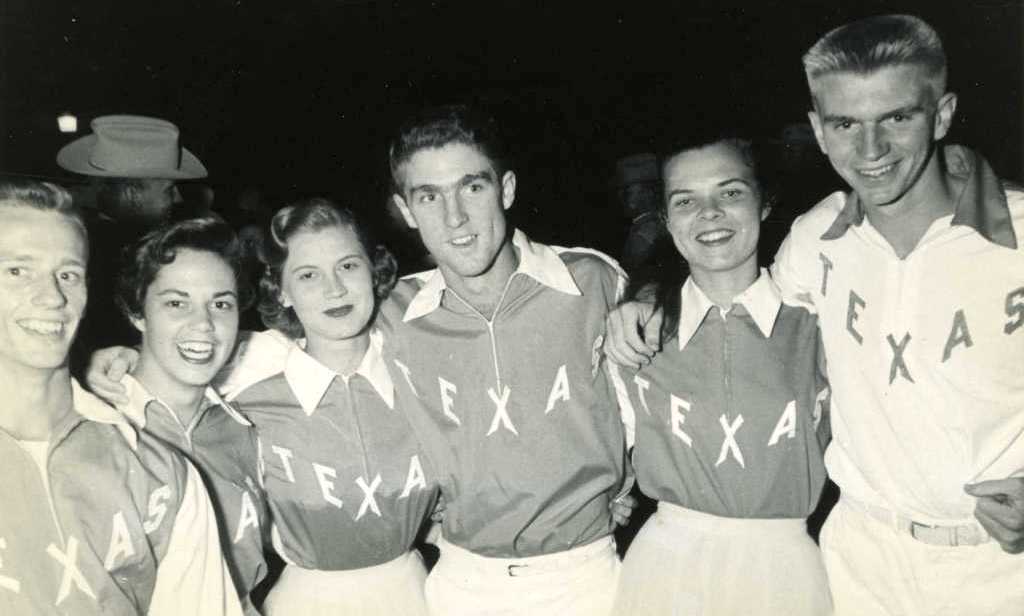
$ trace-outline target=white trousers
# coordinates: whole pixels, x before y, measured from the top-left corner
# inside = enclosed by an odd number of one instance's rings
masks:
[[[994,540],[975,546],[938,546],[924,543],[879,521],[841,499],[825,522],[820,539],[837,615],[964,616],[1008,616],[1024,614],[1024,555],[1007,555]]]
[[[263,609],[266,616],[427,616],[427,611],[423,593],[426,571],[418,551],[412,550],[397,558],[381,565],[352,570],[332,571],[314,570],[288,565],[269,593]]]
[[[443,537],[439,541],[440,559],[428,577],[426,585],[426,597],[431,616],[606,616],[610,611],[621,567],[611,536],[584,546],[553,554],[517,559],[493,558],[480,556],[447,542]]]
[[[625,558],[614,615],[675,616],[748,615],[823,616],[831,613],[828,585],[819,550],[807,533],[804,519],[752,519],[724,518],[661,502],[655,513],[644,525],[630,546]]]

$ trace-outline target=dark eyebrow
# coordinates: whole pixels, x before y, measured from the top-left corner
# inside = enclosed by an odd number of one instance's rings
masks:
[[[230,297],[237,297],[237,293],[233,291],[222,291],[215,294],[213,298]]]
[[[667,194],[665,198],[670,199],[679,194],[688,194],[694,192],[689,189],[675,189]]]
[[[736,183],[740,183],[750,188],[754,187],[747,181],[741,178],[731,178],[720,182],[716,185],[719,187],[723,187],[729,184]]]
[[[847,122],[854,123],[859,121],[851,117],[836,115],[825,115],[823,119],[827,123],[834,124],[832,123]]]
[[[487,170],[481,172],[465,175],[460,179],[459,184],[464,186],[472,183],[476,181],[485,181],[493,184],[495,178],[491,171]]]
[[[189,294],[183,291],[171,288],[173,289],[166,289],[161,291],[156,295],[161,296],[171,295],[185,297],[189,297]]]
[[[492,171],[488,170],[466,174],[457,180],[453,185],[458,186],[464,186],[476,181],[482,180],[493,184],[495,181],[495,177]],[[441,192],[444,187],[434,184],[422,184],[413,186],[409,189],[411,194],[420,191]]]

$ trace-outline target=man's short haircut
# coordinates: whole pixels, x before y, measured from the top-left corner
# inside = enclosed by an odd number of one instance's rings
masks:
[[[219,217],[213,215],[184,220],[158,228],[147,234],[125,250],[123,263],[117,282],[116,302],[124,315],[130,318],[140,318],[144,316],[145,297],[148,289],[164,266],[174,262],[179,251],[185,249],[212,253],[222,258],[233,271],[237,288],[239,313],[249,306],[253,295],[243,264],[243,249],[236,235],[230,226]]]
[[[404,122],[389,146],[389,162],[394,191],[401,195],[402,188],[399,173],[400,166],[409,161],[414,154],[425,149],[436,149],[455,143],[475,147],[490,160],[499,181],[508,167],[506,144],[495,119],[481,110],[466,105],[458,104],[424,109]]]
[[[86,226],[81,212],[74,203],[71,194],[61,186],[48,182],[24,179],[0,180],[0,203],[7,205],[22,206],[61,214],[71,219],[81,228],[83,235],[87,236]]]
[[[907,15],[886,15],[872,17],[843,25],[827,33],[812,46],[803,57],[803,64],[812,96],[815,92],[814,79],[826,74],[837,72],[850,72],[865,75],[889,66],[913,64],[923,67],[926,71],[936,98],[946,91],[947,63],[941,40],[937,32],[927,23],[918,17]]]
[[[386,247],[376,242],[365,225],[361,224],[352,211],[325,198],[314,197],[293,203],[278,211],[271,221],[269,233],[264,242],[260,257],[265,269],[260,281],[260,297],[259,310],[264,324],[269,328],[276,329],[293,338],[300,338],[305,335],[304,329],[293,308],[283,306],[281,296],[283,268],[289,253],[289,241],[300,232],[313,232],[328,228],[337,227],[352,229],[371,263],[373,288],[377,304],[389,295],[397,280],[397,262]]]

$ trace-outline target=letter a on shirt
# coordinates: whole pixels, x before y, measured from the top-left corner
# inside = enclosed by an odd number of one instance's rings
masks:
[[[403,490],[399,498],[405,498],[409,496],[413,488],[423,489],[427,486],[424,472],[417,454],[411,457],[406,483]]]
[[[112,571],[116,565],[120,556],[131,557],[135,553],[131,538],[123,513],[119,511],[112,517],[112,526],[110,543],[104,563],[104,566],[107,571]]]
[[[545,414],[550,413],[554,408],[556,402],[560,400],[566,402],[571,400],[570,388],[565,364],[562,364],[558,371],[553,385],[548,398]]]

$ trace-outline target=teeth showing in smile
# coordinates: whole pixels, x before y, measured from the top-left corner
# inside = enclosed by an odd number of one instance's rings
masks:
[[[882,176],[891,171],[895,167],[895,163],[875,169],[863,169],[859,170],[859,174],[872,178],[877,178]]]
[[[213,357],[214,345],[210,343],[202,342],[185,342],[177,345],[179,353],[186,359],[192,361],[207,361]]]
[[[715,230],[713,231],[705,232],[697,235],[696,239],[701,242],[708,243],[712,243],[731,238],[734,234],[734,232],[729,230]]]
[[[473,241],[476,237],[476,235],[469,235],[457,238],[451,240],[451,243],[456,246],[463,246],[467,245]]]
[[[25,319],[18,322],[21,327],[35,334],[47,336],[58,336],[62,334],[64,329],[64,323],[60,321],[56,321],[36,319]]]

